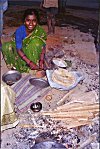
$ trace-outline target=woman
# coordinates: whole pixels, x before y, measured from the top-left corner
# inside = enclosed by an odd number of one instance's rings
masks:
[[[21,72],[27,72],[31,69],[32,70],[39,70],[44,68],[44,58],[45,50],[46,40],[47,36],[46,33],[43,28],[39,26],[38,22],[39,22],[38,12],[34,9],[27,9],[24,14],[24,24],[22,25],[17,29],[15,33],[15,37],[11,42],[5,43],[3,44],[2,49],[3,55],[5,60],[8,67],[10,66],[10,68],[15,67],[16,69],[17,70]]]

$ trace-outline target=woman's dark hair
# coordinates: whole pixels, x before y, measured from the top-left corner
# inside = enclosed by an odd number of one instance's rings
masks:
[[[25,10],[23,17],[23,21],[25,21],[25,18],[29,15],[35,15],[37,19],[38,23],[39,21],[39,15],[37,10],[35,9],[29,9]]]

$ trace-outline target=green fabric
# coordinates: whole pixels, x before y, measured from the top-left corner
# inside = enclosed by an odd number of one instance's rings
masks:
[[[42,51],[42,47],[46,44],[46,40],[47,36],[45,31],[38,25],[37,25],[35,29],[31,34],[30,36],[26,37],[23,41],[23,51],[27,57],[29,59],[35,63],[36,64],[38,64],[39,58],[40,60],[40,55]],[[6,63],[8,67],[13,68],[11,67],[15,67],[18,71],[22,73],[23,72],[28,72],[30,69],[31,68],[27,66],[26,62],[21,59],[21,58],[17,53],[16,49],[15,40],[12,40],[12,41],[4,43],[2,46],[2,52]]]

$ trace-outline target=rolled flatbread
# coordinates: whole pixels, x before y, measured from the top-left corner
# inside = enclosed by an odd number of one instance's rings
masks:
[[[76,79],[73,73],[72,73],[67,70],[59,68],[58,70],[54,70],[54,72],[52,74],[52,78],[53,82],[54,82],[60,85],[68,87],[72,85],[76,82]]]

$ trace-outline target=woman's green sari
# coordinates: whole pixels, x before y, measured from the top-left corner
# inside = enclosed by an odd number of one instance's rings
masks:
[[[38,25],[37,25],[35,29],[31,34],[32,35],[30,35],[23,40],[23,48],[22,46],[23,51],[27,57],[29,59],[35,63],[36,64],[38,64],[40,57],[40,55],[42,51],[42,47],[46,44],[46,40],[47,36],[45,31]],[[22,73],[23,72],[28,72],[30,70],[30,66],[29,68],[24,60],[22,60],[22,59],[18,54],[16,50],[15,40],[12,40],[12,41],[4,43],[2,46],[2,52],[6,63],[9,68],[15,67],[16,69],[17,70]]]

